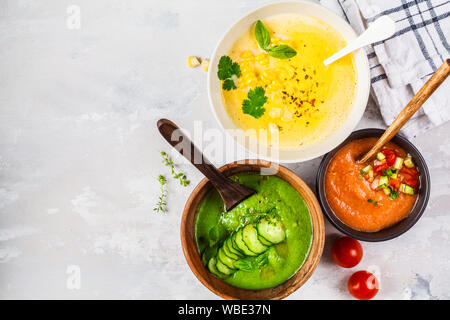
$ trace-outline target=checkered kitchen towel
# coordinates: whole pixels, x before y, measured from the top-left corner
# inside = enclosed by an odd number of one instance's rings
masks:
[[[358,34],[362,33],[367,26],[381,15],[389,15],[396,23],[396,32],[391,38],[372,45],[366,48],[368,55],[371,71],[372,95],[378,104],[385,123],[389,125],[413,96],[445,60],[450,57],[450,0],[320,0],[321,4],[331,9],[348,20]],[[403,128],[402,132],[408,137],[412,137],[429,129],[450,120],[450,81],[446,81],[441,86]]]

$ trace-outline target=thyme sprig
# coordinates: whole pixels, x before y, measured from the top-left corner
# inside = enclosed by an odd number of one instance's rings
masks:
[[[157,213],[161,212],[165,213],[166,211],[166,203],[167,205],[166,199],[168,191],[167,190],[165,187],[167,181],[165,177],[164,176],[160,174],[158,177],[158,180],[160,185],[161,195],[158,199],[158,201],[154,209]]]
[[[172,176],[174,179],[178,179],[180,183],[182,186],[186,186],[189,185],[190,182],[187,178],[185,174],[181,172],[177,173],[175,169],[175,166],[173,161],[166,152],[162,151],[161,154],[163,158],[162,163],[170,168]]]

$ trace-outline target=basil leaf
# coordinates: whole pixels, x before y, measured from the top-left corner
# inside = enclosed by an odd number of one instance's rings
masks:
[[[271,48],[267,50],[267,54],[273,57],[280,59],[287,59],[295,56],[297,53],[294,49],[286,45],[282,44]]]
[[[269,260],[268,261],[269,255],[267,251],[266,252],[260,255],[256,258],[256,262],[259,267],[264,266],[268,264]]]
[[[226,235],[226,230],[224,226],[220,224],[218,224],[210,229],[209,232],[210,246],[213,246],[225,239]]]
[[[202,255],[202,261],[204,265],[207,265],[208,261],[217,254],[218,248],[218,246],[216,245],[212,247],[207,247],[204,251]]]
[[[263,50],[267,50],[269,49],[270,41],[270,33],[262,22],[261,20],[258,20],[255,26],[255,37],[259,45]]]
[[[254,259],[250,258],[244,258],[246,259],[237,260],[234,264],[234,266],[243,271],[251,271],[255,269]]]

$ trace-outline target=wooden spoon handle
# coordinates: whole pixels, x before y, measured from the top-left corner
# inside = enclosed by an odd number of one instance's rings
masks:
[[[165,139],[170,144],[188,160],[211,181],[214,185],[228,179],[213,166],[203,155],[186,135],[181,130],[175,123],[167,119],[161,119],[157,122],[157,126],[161,134]]]
[[[167,142],[173,146],[177,150],[197,168],[201,172],[207,177],[220,194],[225,204],[227,211],[230,210],[246,198],[255,193],[255,191],[229,179],[215,168],[203,155],[186,135],[181,130],[178,126],[168,119],[160,119],[157,123],[158,129]]]
[[[450,59],[447,59],[436,71],[428,81],[423,86],[403,109],[377,142],[364,157],[361,158],[360,162],[364,163],[373,158],[376,154],[386,143],[390,141],[393,137],[423,104],[442,83],[450,73]]]

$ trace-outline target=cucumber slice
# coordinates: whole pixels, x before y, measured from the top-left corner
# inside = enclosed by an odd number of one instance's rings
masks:
[[[225,243],[227,247],[227,251],[228,249],[229,253],[237,257],[237,259],[243,258],[244,256],[239,250],[234,248],[233,243],[233,239],[231,235],[225,242]]]
[[[236,268],[234,266],[234,262],[236,261],[227,256],[226,255],[224,252],[223,247],[222,247],[218,250],[217,259],[217,260],[224,264],[227,267],[231,270],[236,270]]]
[[[258,234],[258,239],[263,245],[267,246],[271,246],[274,244],[272,243],[263,237]]]
[[[247,245],[250,250],[254,252],[259,254],[262,253],[268,249],[268,246],[265,245],[260,242],[258,238],[258,235],[256,227],[254,224],[250,224],[245,226],[242,232],[243,232],[243,239],[244,241]]]
[[[284,240],[286,236],[285,229],[283,225],[279,219],[272,217],[266,217],[261,219],[257,225],[258,234],[274,244],[280,243]]]
[[[216,258],[214,257],[212,257],[208,262],[207,266],[209,271],[220,279],[224,279],[228,277],[228,276],[219,271],[218,270],[216,266]]]
[[[258,255],[258,254],[250,250],[248,246],[246,244],[243,239],[243,229],[239,229],[236,233],[235,238],[235,242],[241,251],[247,256],[254,256]]]
[[[230,238],[226,239],[222,247],[222,251],[223,250],[225,255],[231,259],[234,260],[239,260],[241,257],[238,255],[230,251],[228,244],[229,243],[229,239]]]
[[[230,237],[230,241],[231,245],[243,258],[247,256],[246,255],[239,247],[236,243],[236,238],[237,232],[235,231]],[[241,229],[236,230],[238,231]]]
[[[226,275],[231,275],[233,272],[233,270],[229,268],[218,259],[216,259],[216,264],[215,264],[218,271]]]

